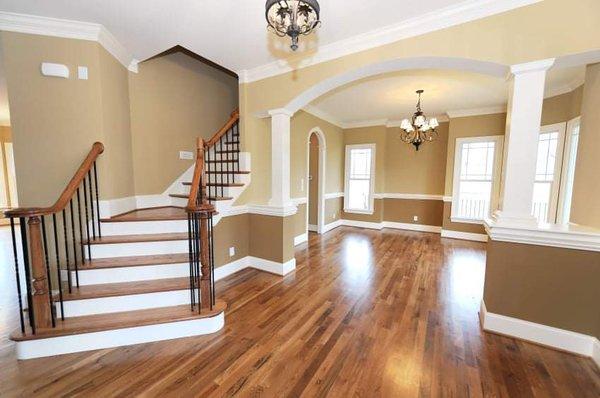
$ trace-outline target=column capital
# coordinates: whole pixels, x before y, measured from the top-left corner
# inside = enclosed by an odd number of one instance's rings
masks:
[[[530,62],[512,65],[510,69],[512,75],[518,75],[526,73],[535,72],[547,71],[549,69],[553,66],[555,62],[555,58],[547,58],[549,59],[544,59]]]
[[[294,114],[295,113],[285,108],[277,108],[275,109],[269,110],[268,113],[271,117],[280,115],[284,115],[290,117],[292,117]]]

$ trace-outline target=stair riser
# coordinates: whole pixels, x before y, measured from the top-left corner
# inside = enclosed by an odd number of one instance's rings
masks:
[[[189,248],[187,240],[178,240],[176,241],[142,242],[132,243],[99,244],[91,246],[91,254],[93,259],[100,258],[134,256],[182,253],[188,252]]]
[[[189,277],[189,263],[182,263],[180,264],[171,264],[157,265],[137,266],[113,268],[85,270],[79,270],[79,280],[80,286],[113,283],[141,281],[170,278]],[[72,280],[75,281],[76,276],[74,271],[72,271]]]
[[[190,303],[190,289],[173,291],[149,293],[121,296],[65,301],[64,304],[65,317],[71,317],[120,312],[182,305]],[[60,305],[56,303],[57,313],[59,317],[61,312]]]
[[[104,222],[101,226],[103,236],[126,235],[135,234],[148,234],[171,233],[176,233],[187,232],[187,220],[166,220],[164,221],[149,221],[127,222]]]
[[[208,334],[216,332],[224,326],[224,313],[219,313],[215,317],[143,326],[66,336],[35,340],[16,342],[16,348],[17,358],[23,360],[79,352],[138,344]]]

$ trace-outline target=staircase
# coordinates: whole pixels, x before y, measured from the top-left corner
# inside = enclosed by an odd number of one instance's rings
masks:
[[[97,159],[104,149],[101,143],[96,143],[55,205],[49,208],[13,209],[5,213],[11,221],[21,327],[10,336],[17,344],[17,355],[19,360],[213,333],[223,327],[226,304],[215,297],[212,231],[219,209],[230,207],[244,185],[243,178],[251,172],[240,168],[239,113],[235,111],[225,125],[208,141],[198,139],[197,158],[192,179],[181,183],[181,193],[172,194],[174,206],[141,209],[105,219],[99,218]]]

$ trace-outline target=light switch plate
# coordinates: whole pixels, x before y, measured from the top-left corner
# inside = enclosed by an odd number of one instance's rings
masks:
[[[413,221],[417,222],[418,220],[418,216],[415,215],[413,218]]]
[[[78,66],[78,79],[83,80],[87,80],[88,78],[88,68],[85,66]]]
[[[235,247],[230,247],[229,249],[229,253],[230,257],[236,256],[235,255]]]
[[[183,160],[192,160],[194,159],[194,155],[193,152],[187,151],[180,151],[179,154],[179,158]]]

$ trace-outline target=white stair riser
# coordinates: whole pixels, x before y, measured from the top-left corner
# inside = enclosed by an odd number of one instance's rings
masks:
[[[190,289],[179,290],[120,296],[64,301],[64,310],[66,318],[71,317],[120,312],[131,311],[144,309],[157,308],[189,304],[190,302]],[[61,311],[60,304],[56,303],[57,315],[60,317]]]
[[[128,282],[154,280],[159,279],[185,277],[189,276],[189,263],[181,263],[179,264],[149,265],[145,266],[138,266],[85,270],[79,270],[79,282],[81,286],[89,285]],[[72,280],[75,281],[76,274],[72,270]]]
[[[224,324],[224,312],[213,317],[150,325],[65,336],[55,337],[44,339],[16,342],[17,358],[23,360],[79,352],[138,344],[214,333],[223,328]]]
[[[103,236],[126,235],[135,234],[147,234],[174,233],[187,232],[188,228],[187,224],[187,220],[166,220],[164,221],[149,221],[127,222],[104,222],[101,226]]]
[[[128,243],[100,244],[91,245],[91,252],[92,258],[107,258],[112,257],[135,256],[179,253],[188,252],[189,249],[187,240],[179,240],[175,241],[144,242]]]

